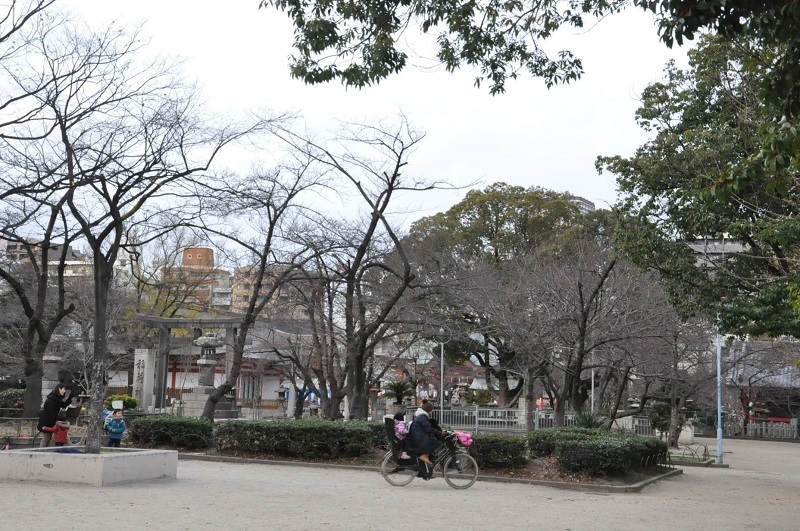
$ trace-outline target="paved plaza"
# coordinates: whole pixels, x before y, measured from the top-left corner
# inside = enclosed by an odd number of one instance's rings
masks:
[[[101,488],[75,485],[0,481],[3,494],[0,529],[17,530],[61,529],[169,530],[307,530],[341,529],[526,530],[705,530],[729,529],[800,530],[800,444],[772,442],[725,440],[725,461],[731,469],[686,467],[684,474],[649,485],[640,493],[618,494],[585,493],[530,485],[479,481],[465,492],[452,489],[440,478],[427,482],[416,480],[406,488],[391,487],[377,472],[278,465],[236,464],[180,460],[177,479]],[[715,441],[702,440],[714,454]]]

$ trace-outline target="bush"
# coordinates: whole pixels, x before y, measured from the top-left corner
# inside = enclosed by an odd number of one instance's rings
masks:
[[[384,423],[370,422],[367,424],[371,432],[372,441],[371,445],[378,448],[386,449],[390,449],[391,445],[388,439],[386,428]]]
[[[113,409],[112,402],[120,400],[123,402],[123,410],[132,410],[138,408],[138,399],[135,398],[128,395],[110,395],[104,399],[103,405],[105,409],[109,410]]]
[[[470,449],[470,453],[476,460],[480,468],[524,468],[527,464],[527,445],[525,437],[520,435],[512,435],[493,434],[475,436],[473,445]]]
[[[22,417],[22,409],[24,406],[24,389],[7,389],[7,390],[0,392],[0,408],[4,410],[0,412],[0,416],[14,418]]]
[[[652,437],[645,437],[629,433],[629,431],[615,435],[617,439],[625,440],[629,448],[630,454],[629,458],[631,468],[642,468],[648,465],[647,460],[652,461],[654,457],[668,453],[668,443],[662,440]]]
[[[624,440],[615,438],[605,438],[601,439],[559,441],[556,445],[556,462],[561,471],[568,473],[586,474],[590,476],[604,475],[620,475],[626,472],[627,458],[629,450]]]
[[[153,446],[161,446],[166,445],[175,447],[199,449],[211,447],[213,442],[213,424],[205,419],[191,418],[181,418],[168,415],[152,415],[134,419],[129,423],[127,432],[132,443],[140,445]]]
[[[596,428],[560,427],[562,428],[555,428],[535,430],[528,432],[527,437],[529,453],[531,457],[542,457],[555,454],[557,443],[564,441],[587,440],[599,438],[604,435],[603,429]]]
[[[657,439],[632,435],[619,437],[604,437],[595,439],[559,441],[556,445],[556,451],[557,465],[562,472],[585,474],[592,476],[603,475],[619,475],[645,468],[649,460],[667,451],[666,444]]]
[[[577,415],[575,422],[575,426],[581,428],[602,428],[604,424],[604,418],[589,412],[582,412]]]
[[[380,430],[386,430],[382,425],[362,421],[334,422],[327,420],[280,420],[261,422],[229,422],[218,424],[215,431],[215,439],[218,450],[238,454],[265,454],[282,456],[320,459],[344,457],[355,457],[367,454],[372,446],[379,442]]]

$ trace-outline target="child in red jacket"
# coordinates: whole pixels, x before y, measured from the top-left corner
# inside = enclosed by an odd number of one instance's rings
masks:
[[[58,447],[63,446],[68,442],[68,432],[70,425],[64,412],[59,412],[57,416],[57,421],[55,425],[51,427],[43,427],[42,429],[53,434],[54,445]]]

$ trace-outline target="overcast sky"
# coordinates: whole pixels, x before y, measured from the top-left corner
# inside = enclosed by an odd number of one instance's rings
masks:
[[[639,94],[647,84],[659,79],[666,61],[672,58],[685,63],[685,49],[669,50],[658,39],[652,18],[638,9],[608,18],[587,31],[559,35],[558,41],[548,45],[548,50],[570,49],[583,59],[586,75],[574,84],[546,89],[541,80],[527,78],[508,82],[507,93],[492,97],[485,88],[475,89],[470,71],[449,74],[440,68],[412,68],[374,87],[361,90],[346,90],[337,83],[310,87],[288,76],[288,57],[291,52],[292,30],[289,19],[281,13],[257,9],[258,0],[228,2],[199,0],[140,0],[133,2],[98,0],[67,0],[64,4],[92,23],[145,21],[154,49],[186,59],[186,75],[197,80],[209,105],[220,112],[235,112],[253,108],[300,112],[314,129],[330,127],[333,120],[363,121],[405,113],[414,126],[428,135],[412,159],[409,170],[416,175],[448,180],[457,185],[480,180],[479,188],[498,181],[524,186],[539,186],[582,196],[602,207],[615,202],[615,183],[610,175],[597,176],[593,163],[598,155],[629,155],[648,138],[633,121]],[[445,210],[460,200],[467,191],[439,192],[413,199],[418,209],[410,219]],[[430,57],[433,53],[422,41],[414,47]],[[423,60],[415,60],[416,66],[431,66]]]

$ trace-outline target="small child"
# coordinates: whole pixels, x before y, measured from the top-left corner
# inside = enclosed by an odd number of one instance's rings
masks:
[[[62,411],[57,414],[57,420],[54,426],[50,427],[43,427],[42,430],[53,434],[53,439],[55,446],[60,447],[64,446],[68,441],[68,432],[70,425],[67,419],[65,412]]]
[[[404,421],[404,413],[399,412],[394,415],[395,425],[394,429],[396,438],[401,441],[405,444],[404,441],[408,433],[408,430],[405,422]],[[411,459],[404,449],[400,457],[402,459]]]
[[[125,421],[123,419],[122,410],[118,409],[114,409],[111,420],[107,423],[108,439],[109,439],[108,446],[111,447],[120,447],[120,443],[124,432],[126,429]]]

